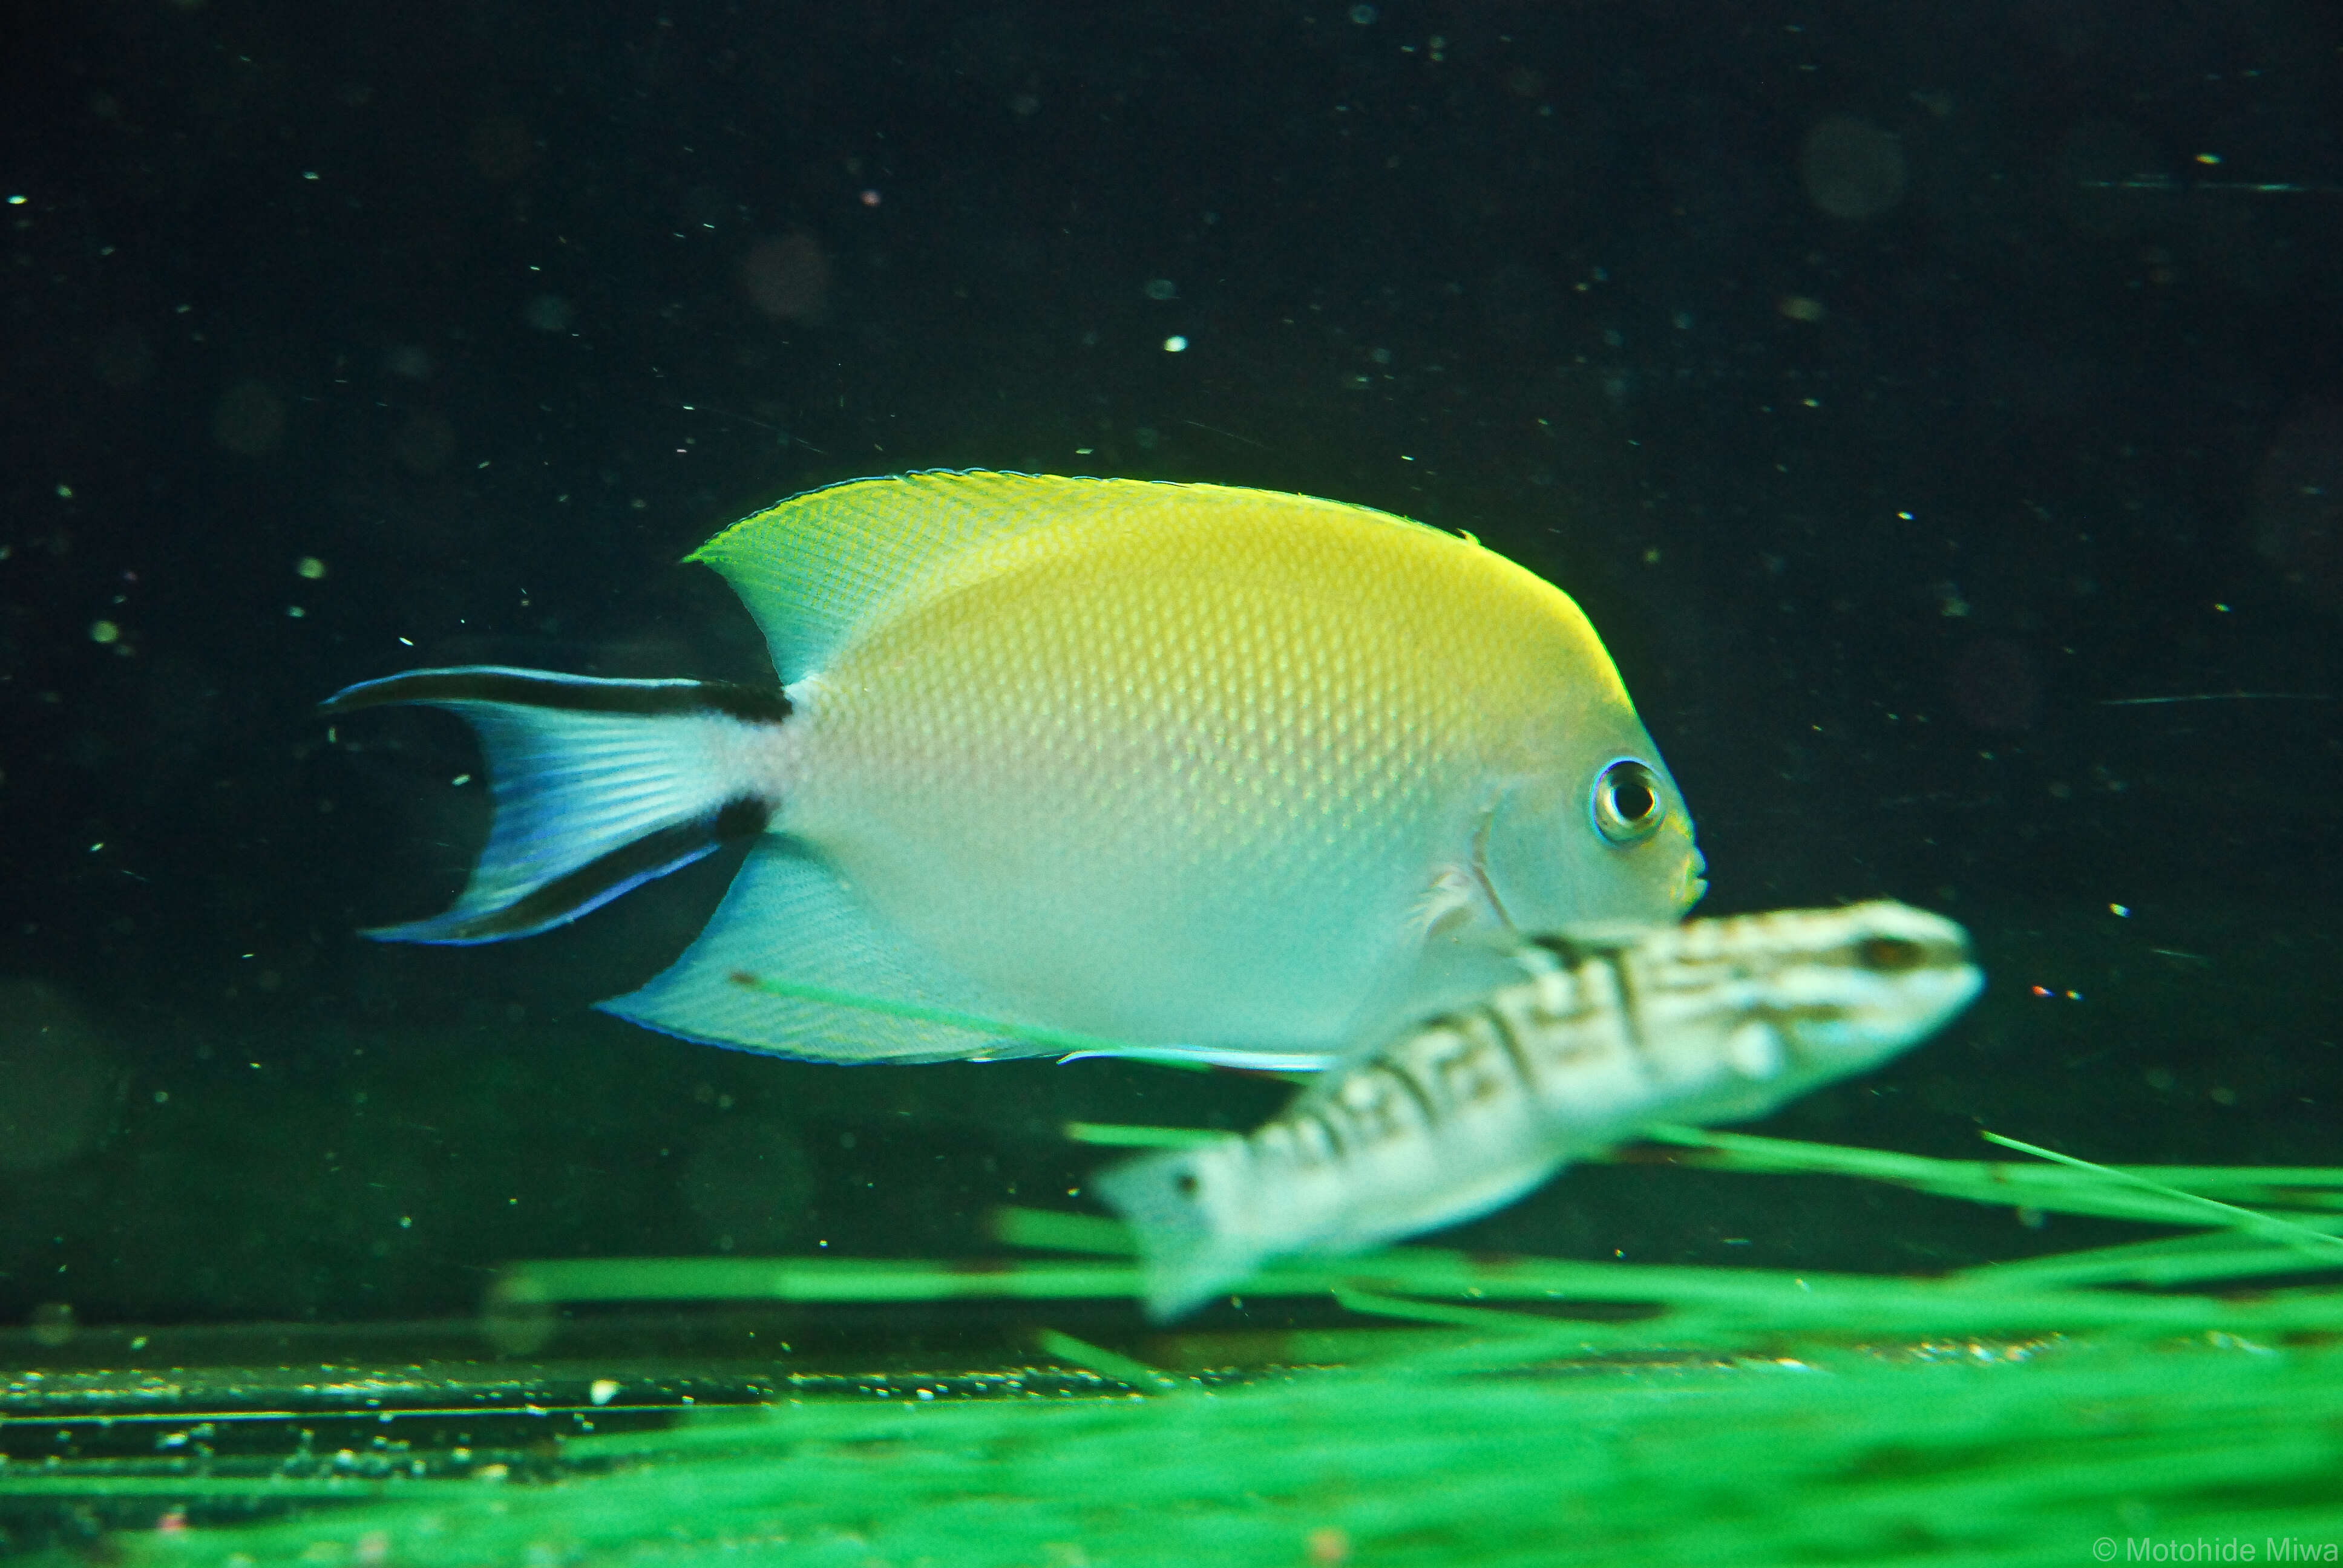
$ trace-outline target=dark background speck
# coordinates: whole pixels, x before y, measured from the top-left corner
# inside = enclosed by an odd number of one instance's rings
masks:
[[[963,1253],[995,1203],[1058,1202],[1097,1158],[1059,1139],[1065,1119],[1247,1125],[1278,1102],[1277,1086],[1105,1064],[833,1070],[681,1044],[586,1010],[673,959],[732,869],[709,861],[556,934],[499,949],[387,949],[354,933],[439,908],[484,830],[478,759],[456,723],[380,714],[328,736],[311,708],[340,685],[420,664],[494,660],[614,675],[763,676],[759,640],[722,585],[677,558],[720,525],[797,489],[863,474],[966,465],[1206,480],[1322,493],[1470,531],[1567,587],[1601,628],[1701,822],[1717,911],[1897,895],[1967,922],[1994,985],[1954,1031],[1876,1076],[1790,1108],[1772,1131],[1965,1157],[1982,1125],[2107,1161],[2343,1163],[2337,1131],[2343,434],[2343,22],[2319,1],[2001,0],[1969,6],[1387,5],[1365,25],[1336,4],[299,5],[286,0],[92,0],[0,24],[0,1319],[68,1302],[82,1322],[462,1315],[508,1258],[777,1251]],[[1461,1236],[1465,1244],[1643,1259],[1920,1268],[2100,1237],[1900,1195],[1629,1168],[1581,1171]]]

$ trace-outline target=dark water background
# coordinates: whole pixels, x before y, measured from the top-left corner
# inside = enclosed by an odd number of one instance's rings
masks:
[[[85,0],[0,29],[0,1322],[385,1318],[469,1312],[488,1269],[512,1257],[809,1251],[960,1253],[998,1201],[1061,1203],[1096,1157],[1058,1140],[1061,1120],[1248,1122],[1277,1103],[1275,1086],[1103,1064],[835,1070],[684,1045],[585,1011],[669,962],[718,898],[731,863],[707,863],[558,933],[498,950],[382,949],[352,931],[441,907],[481,833],[476,759],[452,722],[378,715],[330,748],[310,706],[342,684],[421,664],[493,659],[622,675],[759,676],[762,648],[722,585],[676,558],[723,523],[799,488],[864,474],[965,465],[1211,480],[1325,494],[1471,531],[1571,589],[1603,630],[1699,819],[1718,911],[1895,894],[1967,920],[1995,983],[1970,1020],[1890,1070],[1779,1118],[1783,1132],[1968,1156],[1980,1124],[2105,1160],[2340,1163],[2337,769],[2343,735],[2343,18],[2322,0],[1986,0],[1968,5],[1499,4],[296,5],[289,0]],[[2115,1236],[1887,1195],[1632,1170],[1590,1170],[1463,1233],[1473,1245],[1664,1260],[1907,1268]],[[2288,698],[2112,707],[2117,699],[2244,692]]]

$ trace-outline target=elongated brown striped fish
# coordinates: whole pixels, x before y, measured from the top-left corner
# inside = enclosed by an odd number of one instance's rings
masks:
[[[1656,927],[1581,930],[1525,944],[1516,957],[1526,976],[1472,1007],[1424,1022],[1308,1089],[1277,1117],[1247,1135],[1133,1160],[1102,1173],[1094,1187],[1137,1231],[1147,1267],[1149,1312],[1159,1321],[1181,1315],[1281,1253],[1343,1253],[1476,1217],[1532,1191],[1569,1161],[1604,1151],[1655,1124],[1728,1121],[1756,1117],[1825,1082],[1868,1069],[1925,1039],[1958,1013],[1983,984],[1960,926],[1895,901],[1830,910],[1781,911]]]

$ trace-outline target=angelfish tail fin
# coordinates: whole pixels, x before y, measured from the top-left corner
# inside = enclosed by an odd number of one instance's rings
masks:
[[[1273,1249],[1232,1226],[1214,1199],[1232,1195],[1226,1171],[1216,1170],[1242,1141],[1233,1136],[1222,1141],[1143,1155],[1111,1166],[1091,1180],[1090,1189],[1121,1217],[1137,1237],[1145,1276],[1145,1303],[1150,1320],[1162,1323],[1177,1319],[1252,1275]]]
[[[379,940],[476,944],[528,936],[569,921],[647,881],[701,858],[725,841],[762,832],[779,801],[758,733],[786,719],[789,702],[777,690],[680,679],[604,679],[489,666],[413,671],[347,688],[320,705],[328,717],[397,702],[438,707],[463,716],[480,735],[494,811],[489,837],[462,895],[443,915],[366,932]]]

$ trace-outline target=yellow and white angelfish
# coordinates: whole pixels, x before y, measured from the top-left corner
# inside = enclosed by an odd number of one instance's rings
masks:
[[[861,479],[797,496],[732,526],[694,554],[736,589],[768,638],[779,689],[686,680],[616,680],[487,666],[414,671],[348,688],[326,702],[327,713],[411,701],[461,713],[480,732],[497,816],[468,888],[446,914],[372,932],[386,940],[470,944],[528,935],[570,920],[737,837],[754,837],[749,858],[701,935],[672,968],[604,1010],[673,1035],[810,1060],[910,1061],[1028,1055],[1048,1048],[953,1024],[784,999],[735,983],[744,974],[1130,1042],[1127,1054],[1287,1069],[1322,1067],[1397,1024],[1483,988],[1510,936],[1597,921],[1673,921],[1704,890],[1689,814],[1592,627],[1566,594],[1480,545],[1395,516],[1328,500],[1228,487],[970,472]]]

